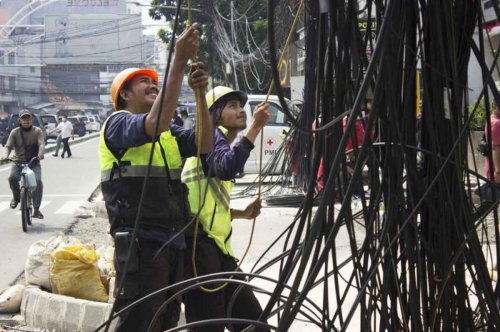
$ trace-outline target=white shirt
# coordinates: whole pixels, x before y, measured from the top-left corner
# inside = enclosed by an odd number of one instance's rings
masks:
[[[66,122],[60,122],[58,126],[57,127],[58,130],[60,130],[62,139],[70,137],[72,135],[73,127],[72,123],[71,122],[67,120]]]
[[[184,118],[183,127],[186,129],[192,129],[194,125],[193,121],[188,117],[185,120]]]

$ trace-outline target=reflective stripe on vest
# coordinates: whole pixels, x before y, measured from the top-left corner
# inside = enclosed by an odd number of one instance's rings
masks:
[[[214,177],[207,180],[201,166],[201,162],[195,156],[187,159],[182,172],[181,179],[189,187],[189,201],[191,209],[191,213],[195,215],[199,213],[199,218],[203,228],[210,238],[212,238],[224,254],[234,256],[233,253],[230,239],[231,233],[231,217],[229,205],[230,193],[234,185],[232,181],[223,181]],[[201,203],[200,200],[200,192],[201,194]],[[200,177],[198,183],[198,176]],[[200,211],[197,210],[202,207]]]
[[[125,177],[145,177],[152,143],[147,143],[140,146],[128,148],[119,161],[106,145],[104,133],[109,119],[117,114],[122,113],[133,114],[127,111],[119,111],[112,114],[106,121],[101,130],[99,148],[101,175],[101,181],[107,181],[111,180],[111,175]],[[151,167],[151,177],[168,177],[173,180],[180,178],[182,161],[177,142],[175,137],[171,135],[170,131],[162,132],[155,146]],[[168,173],[162,156],[161,147],[165,150],[165,156],[168,167]],[[113,168],[119,165],[119,170],[113,171],[121,174],[112,174]]]
[[[219,204],[221,204],[224,209],[229,209],[230,203],[230,194],[225,187],[223,183],[220,179],[214,177],[210,177],[208,180],[209,185]],[[182,181],[186,184],[198,181],[198,176],[199,172],[203,172],[201,165],[199,168],[192,169],[186,172],[182,172]],[[206,179],[203,173],[202,178]]]

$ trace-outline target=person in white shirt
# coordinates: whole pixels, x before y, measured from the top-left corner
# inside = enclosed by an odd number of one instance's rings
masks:
[[[65,152],[67,153],[67,157],[70,158],[72,155],[68,142],[70,137],[74,140],[73,131],[73,126],[71,122],[67,120],[67,116],[63,116],[62,118],[62,122],[60,122],[56,129],[60,132],[62,140],[63,146],[63,150],[61,156],[63,159],[65,156]]]
[[[183,125],[184,129],[191,129],[194,127],[194,123],[190,117],[189,119],[188,113],[186,110],[182,110],[180,114],[181,114],[181,118],[183,119]]]

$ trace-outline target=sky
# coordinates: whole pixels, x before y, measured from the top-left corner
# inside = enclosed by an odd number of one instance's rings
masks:
[[[138,6],[141,8],[143,25],[147,26],[146,27],[143,31],[144,34],[152,35],[156,35],[157,34],[157,30],[162,26],[164,22],[154,20],[149,16],[150,2],[149,0],[131,0],[126,2],[133,4],[134,3],[138,3],[142,5]]]

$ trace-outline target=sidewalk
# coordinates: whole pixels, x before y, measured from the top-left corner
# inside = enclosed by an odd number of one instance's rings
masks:
[[[94,331],[96,327],[106,320],[111,308],[111,304],[86,301],[49,293],[41,291],[35,287],[31,287],[26,291],[22,302],[21,313],[24,317],[26,325],[39,328],[31,330],[24,326],[23,331],[42,331],[46,329],[53,331]],[[245,272],[253,272],[284,252],[285,239],[280,239],[273,247],[268,248],[290,224],[297,213],[298,207],[269,206],[264,205],[261,214],[256,220],[254,233],[252,234],[253,220],[233,220],[232,243],[236,257],[241,258],[241,269]],[[99,195],[87,208],[91,217],[83,218],[71,228],[68,235],[73,235],[84,241],[108,241],[106,215],[102,199]],[[336,239],[336,256],[339,262],[352,256],[351,245],[346,227],[342,227]],[[321,331],[316,325],[307,321],[305,317],[298,315],[289,330],[292,332]],[[349,285],[341,279],[348,280],[353,270],[352,264],[347,264],[336,272],[340,277],[339,290],[341,294]],[[358,294],[356,289],[350,287],[347,293],[342,306],[342,311],[345,315],[353,304]],[[309,291],[308,300],[322,307],[324,299],[323,288],[321,286]],[[275,280],[279,277],[280,265],[275,264],[259,274]],[[242,179],[237,181],[235,192],[240,191],[255,180],[255,175],[247,175]],[[231,203],[232,208],[244,208],[256,197],[235,198]],[[255,278],[251,283],[268,291],[273,291],[275,283]],[[359,309],[354,314],[348,331],[360,331]],[[359,235],[356,245],[361,247],[363,240],[364,229],[362,225],[354,225],[354,231]],[[336,308],[336,293],[333,287],[329,291],[329,308]],[[257,297],[263,306],[267,303],[269,295],[257,293]],[[359,201],[352,201],[353,212],[361,208]],[[271,317],[268,322],[275,326],[277,322],[275,317]],[[242,260],[242,256],[248,248],[248,255]],[[321,270],[319,277],[325,272]],[[182,319],[178,325],[184,324]],[[12,316],[9,321],[14,322]],[[293,274],[289,280],[294,279]]]
[[[17,320],[24,318],[24,325],[23,330],[28,331],[30,327],[49,331],[94,331],[96,327],[106,320],[111,309],[111,304],[87,301],[50,293],[41,290],[36,287],[28,287],[24,295],[21,307],[21,316],[9,315],[0,316],[0,324],[2,320],[9,325],[18,324]],[[241,266],[244,272],[251,272],[252,268],[264,251],[271,243],[289,224],[296,212],[297,208],[268,207],[264,206],[260,217],[256,221],[252,243],[248,244],[252,225],[252,220],[234,220],[233,225],[233,245],[236,256],[241,258],[249,245],[249,252]],[[76,236],[83,242],[90,241],[99,245],[108,241],[107,228],[108,223],[102,196],[98,195],[95,200],[85,207],[87,211],[85,218],[79,218],[68,231],[68,235]],[[242,190],[255,179],[255,175],[248,175],[238,181],[235,191]],[[234,208],[244,208],[255,197],[247,197],[233,200]],[[275,247],[263,257],[263,261],[267,261],[281,252],[281,248]],[[308,323],[300,323],[293,331],[314,331]],[[267,300],[266,296],[257,295],[263,305]],[[269,284],[261,285],[256,280],[255,284],[269,289]],[[182,316],[180,324],[184,321]]]

